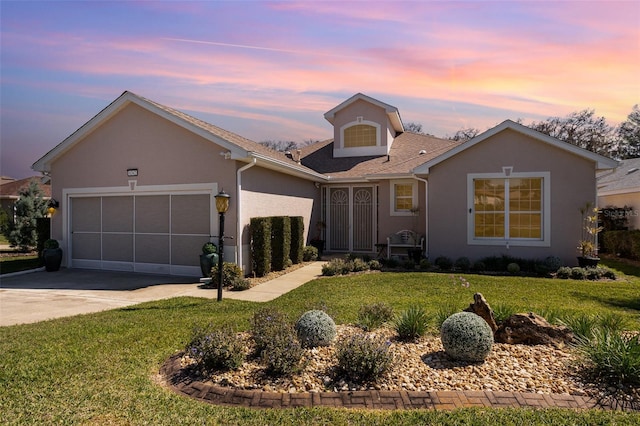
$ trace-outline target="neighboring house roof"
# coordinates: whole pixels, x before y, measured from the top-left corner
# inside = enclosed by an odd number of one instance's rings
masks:
[[[621,161],[618,167],[611,172],[605,173],[601,173],[598,177],[598,195],[609,195],[633,192],[640,192],[640,158],[635,158]]]
[[[427,135],[406,132],[399,135],[395,138],[388,156],[347,157],[333,158],[333,140],[328,140],[310,145],[302,148],[302,164],[328,176],[331,181],[340,180],[366,179],[407,176],[411,174],[413,169],[427,161],[461,144],[453,140],[442,139]]]
[[[373,104],[386,110],[385,111],[396,132],[404,132],[404,128],[397,108],[361,93],[357,93],[348,99],[324,114],[325,119],[334,125],[334,119],[337,112],[347,107],[357,101],[360,100]]]
[[[283,153],[268,148],[258,143],[208,123],[182,112],[137,95],[126,90],[124,93],[72,134],[33,164],[32,168],[37,171],[46,172],[50,171],[51,163],[62,155],[89,134],[129,104],[133,103],[174,123],[202,137],[223,147],[232,159],[249,162],[254,160],[259,161],[261,166],[304,177],[312,180],[321,181],[325,179],[322,175],[294,161]]]
[[[566,142],[561,141],[557,139],[510,120],[505,120],[504,122],[492,128],[435,158],[426,162],[418,167],[413,171],[417,174],[428,174],[430,168],[475,145],[499,133],[508,129],[518,132],[542,142],[584,158],[595,162],[597,170],[610,169],[614,168],[618,165],[618,161],[600,155]]]
[[[51,188],[50,184],[43,184],[39,176],[35,176],[18,180],[14,180],[0,185],[0,198],[5,199],[18,199],[20,191],[28,187],[31,181],[34,180],[37,184],[43,193],[43,198],[51,198]]]

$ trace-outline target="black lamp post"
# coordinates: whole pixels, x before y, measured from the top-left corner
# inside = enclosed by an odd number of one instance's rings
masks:
[[[221,190],[215,197],[216,201],[216,208],[219,214],[219,242],[218,247],[219,251],[218,268],[218,278],[217,297],[217,301],[222,301],[223,273],[223,257],[224,253],[223,249],[224,235],[224,226],[225,214],[229,207],[230,195]]]

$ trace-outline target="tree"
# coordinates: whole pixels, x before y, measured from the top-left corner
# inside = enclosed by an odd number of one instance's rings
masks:
[[[474,128],[468,128],[464,129],[461,129],[456,132],[453,136],[447,138],[454,141],[456,141],[465,142],[477,136],[480,132],[478,129]]]
[[[15,219],[7,228],[6,236],[12,246],[18,247],[22,250],[26,251],[37,245],[36,219],[45,217],[47,213],[47,203],[43,198],[43,193],[35,180],[32,180],[26,188],[22,189],[19,193],[19,197],[15,204]]]
[[[293,141],[280,141],[267,140],[259,143],[264,146],[273,150],[283,152],[290,151],[294,150],[298,148],[298,144]]]
[[[622,122],[617,129],[617,135],[620,141],[620,157],[624,159],[627,158],[635,158],[640,156],[640,109],[638,104],[633,106],[631,113],[628,116],[626,121]]]
[[[408,132],[419,134],[427,134],[422,131],[423,127],[422,124],[413,122],[408,122],[403,125],[405,131]]]
[[[541,122],[534,122],[528,126],[535,130],[553,137],[599,154],[608,156],[617,154],[618,148],[618,141],[614,132],[614,128],[609,125],[604,117],[596,117],[594,110],[585,109],[579,112],[574,112],[565,117],[553,117]]]

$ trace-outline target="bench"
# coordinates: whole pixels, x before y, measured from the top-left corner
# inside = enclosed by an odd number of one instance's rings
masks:
[[[394,248],[410,249],[415,248],[419,248],[422,252],[424,245],[424,237],[421,236],[414,231],[408,230],[401,230],[387,237],[387,258],[390,259]],[[405,251],[401,256],[408,256],[408,252]]]

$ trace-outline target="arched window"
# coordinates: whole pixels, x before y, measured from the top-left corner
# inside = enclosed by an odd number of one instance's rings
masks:
[[[377,146],[377,129],[375,126],[364,124],[357,124],[344,129],[343,144],[344,148],[362,147]]]

